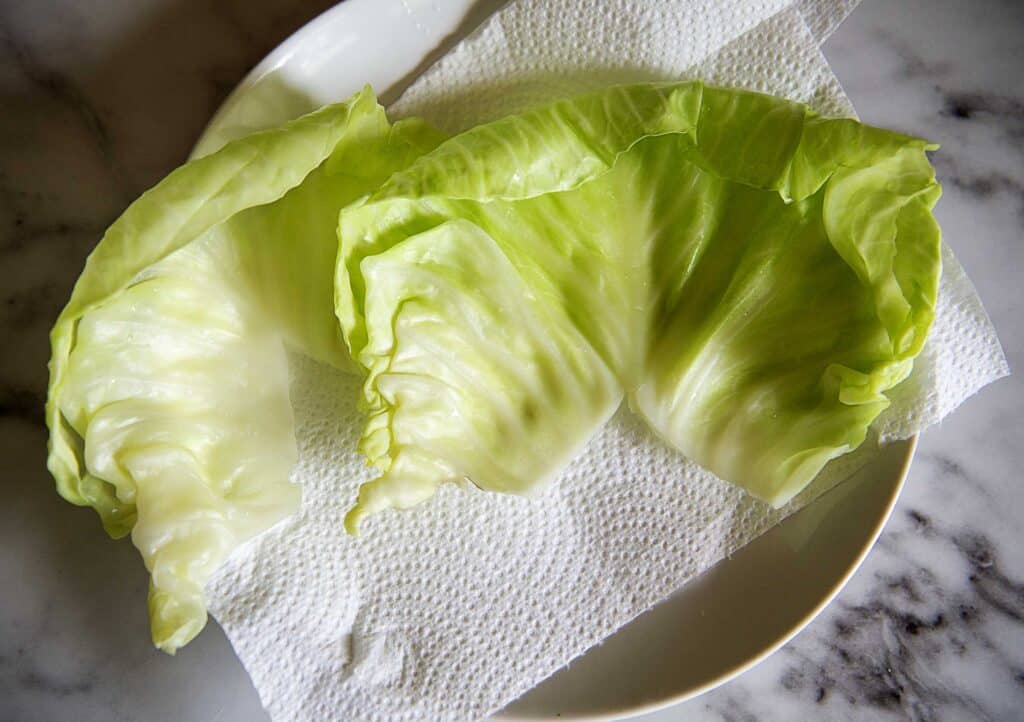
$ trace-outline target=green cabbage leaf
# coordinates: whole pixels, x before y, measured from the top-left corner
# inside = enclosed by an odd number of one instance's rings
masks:
[[[128,208],[98,244],[52,332],[51,376],[46,415],[51,434],[48,464],[65,499],[94,508],[113,537],[130,534],[152,576],[149,601],[154,643],[173,653],[205,624],[204,584],[232,550],[295,510],[300,490],[289,479],[296,451],[285,348],[362,376],[366,424],[359,446],[380,475],[364,486],[344,523],[354,533],[367,514],[423,503],[445,482],[469,483],[488,491],[530,495],[556,476],[625,400],[662,438],[697,463],[772,505],[785,504],[831,459],[857,448],[888,401],[886,392],[908,376],[932,321],[940,268],[939,231],[931,212],[939,193],[924,141],[844,119],[823,119],[804,106],[774,97],[689,83],[625,85],[561,101],[469,130],[448,140],[415,118],[391,125],[369,89],[273,130],[256,133],[179,168]]]
[[[416,121],[391,126],[369,88],[344,103],[329,106],[286,125],[233,142],[212,155],[187,163],[133,203],[105,234],[90,258],[53,330],[51,372],[46,416],[51,435],[48,463],[60,493],[72,503],[94,507],[112,537],[130,534],[151,575],[149,603],[154,644],[171,653],[191,639],[205,625],[204,583],[237,545],[295,510],[300,490],[288,479],[296,454],[285,347],[345,370],[353,371],[335,316],[333,281],[337,249],[336,222],[341,206],[377,188],[386,177],[438,142],[434,132]]]
[[[808,484],[827,461],[860,445],[871,422],[888,404],[885,392],[908,375],[931,322],[940,267],[938,228],[930,212],[939,194],[923,141],[844,119],[823,119],[802,105],[750,92],[712,88],[695,83],[627,85],[559,102],[472,129],[444,143],[394,175],[369,198],[341,212],[337,312],[353,357],[367,372],[364,396],[370,413],[361,448],[382,475],[364,486],[347,522],[353,531],[365,515],[389,507],[405,508],[427,499],[441,483],[466,480],[486,490],[527,493],[556,473],[625,397],[658,434],[693,460],[772,505],[782,505]]]

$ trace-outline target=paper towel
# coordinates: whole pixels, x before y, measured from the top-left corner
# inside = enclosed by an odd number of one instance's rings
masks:
[[[618,83],[708,76],[709,81],[784,95],[805,102],[820,98],[823,112],[848,114],[851,109],[827,64],[820,61],[818,45],[803,19],[807,11],[822,38],[832,31],[853,6],[851,0],[802,0],[671,0],[663,2],[628,0],[602,0],[601,4],[581,0],[515,0],[442,58],[409,88],[388,111],[396,118],[417,115],[452,133],[561,97]]]
[[[386,512],[367,520],[360,538],[347,537],[341,522],[360,485],[374,476],[354,449],[363,422],[356,410],[358,382],[300,357],[291,358],[300,458],[293,477],[304,487],[301,512],[236,552],[209,585],[210,609],[226,631],[271,715],[276,720],[471,720],[497,710],[682,585],[845,477],[872,452],[869,448],[838,460],[786,509],[773,511],[668,450],[626,410],[622,409],[543,496],[528,500],[451,486],[411,513]],[[813,5],[778,2],[590,2],[586,0],[520,0],[505,9],[410,88],[395,109],[422,114],[451,129],[593,84],[589,71],[603,68],[602,81],[692,76],[786,95],[834,114],[851,109],[816,46],[851,4],[847,1]],[[1005,360],[974,290],[947,250],[934,331],[912,377],[883,421],[887,436],[905,436],[939,419],[983,385],[1006,374]]]

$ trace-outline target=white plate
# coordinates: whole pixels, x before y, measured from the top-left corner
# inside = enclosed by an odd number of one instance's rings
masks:
[[[518,700],[497,716],[502,720],[611,719],[642,713],[695,696],[724,682],[765,658],[810,622],[841,589],[871,548],[893,507],[908,470],[917,439],[889,446],[856,476],[688,584],[674,595]],[[369,82],[390,99],[442,48],[448,46],[504,2],[500,0],[405,0],[401,1],[348,0],[311,21],[267,56],[239,85],[214,116],[192,154],[205,155],[231,139],[260,128],[273,126],[327,103],[345,98]]]

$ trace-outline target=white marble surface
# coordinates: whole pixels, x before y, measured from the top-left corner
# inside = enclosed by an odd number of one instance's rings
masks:
[[[130,200],[181,161],[212,111],[245,71],[301,22],[332,3],[328,0],[38,0],[0,0],[0,383],[0,465],[8,492],[0,514],[0,720],[265,720],[252,686],[215,623],[174,659],[150,648],[144,601],[146,576],[131,545],[106,539],[91,513],[60,501],[44,468],[45,436],[41,413],[48,353],[46,333],[98,235]],[[1014,376],[987,389],[924,438],[897,510],[865,564],[832,606],[795,640],[754,670],[697,700],[641,718],[650,722],[677,720],[901,719],[940,720],[1020,718],[1024,703],[1024,488],[1018,476],[1024,457],[1024,382]],[[928,137],[944,144],[935,161],[946,192],[936,211],[949,241],[984,298],[1015,370],[1024,362],[1021,275],[1024,257],[1024,3],[866,1],[826,45],[826,52],[864,120]]]

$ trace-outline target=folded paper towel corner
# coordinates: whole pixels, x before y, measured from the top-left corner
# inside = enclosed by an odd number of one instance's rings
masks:
[[[274,720],[472,720],[496,711],[619,628],[846,477],[864,456],[845,456],[788,506],[772,511],[660,444],[631,414],[620,412],[592,439],[584,452],[540,498],[531,500],[448,487],[415,514],[384,514],[368,521],[366,535],[348,538],[341,522],[360,485],[374,476],[355,448],[364,421],[355,410],[359,383],[301,356],[290,357],[299,459],[292,477],[304,486],[301,511],[235,552],[207,587],[210,610],[223,626]],[[395,117],[419,115],[452,132],[552,99],[616,82],[693,78],[780,95],[808,104],[826,116],[854,113],[818,47],[856,2],[671,0],[649,4],[611,0],[598,9],[585,0],[514,0],[417,80],[390,110]],[[882,440],[906,438],[939,421],[978,389],[1009,372],[998,341],[976,293],[948,248],[943,249],[944,265],[932,331],[908,382],[899,386],[875,429]]]

